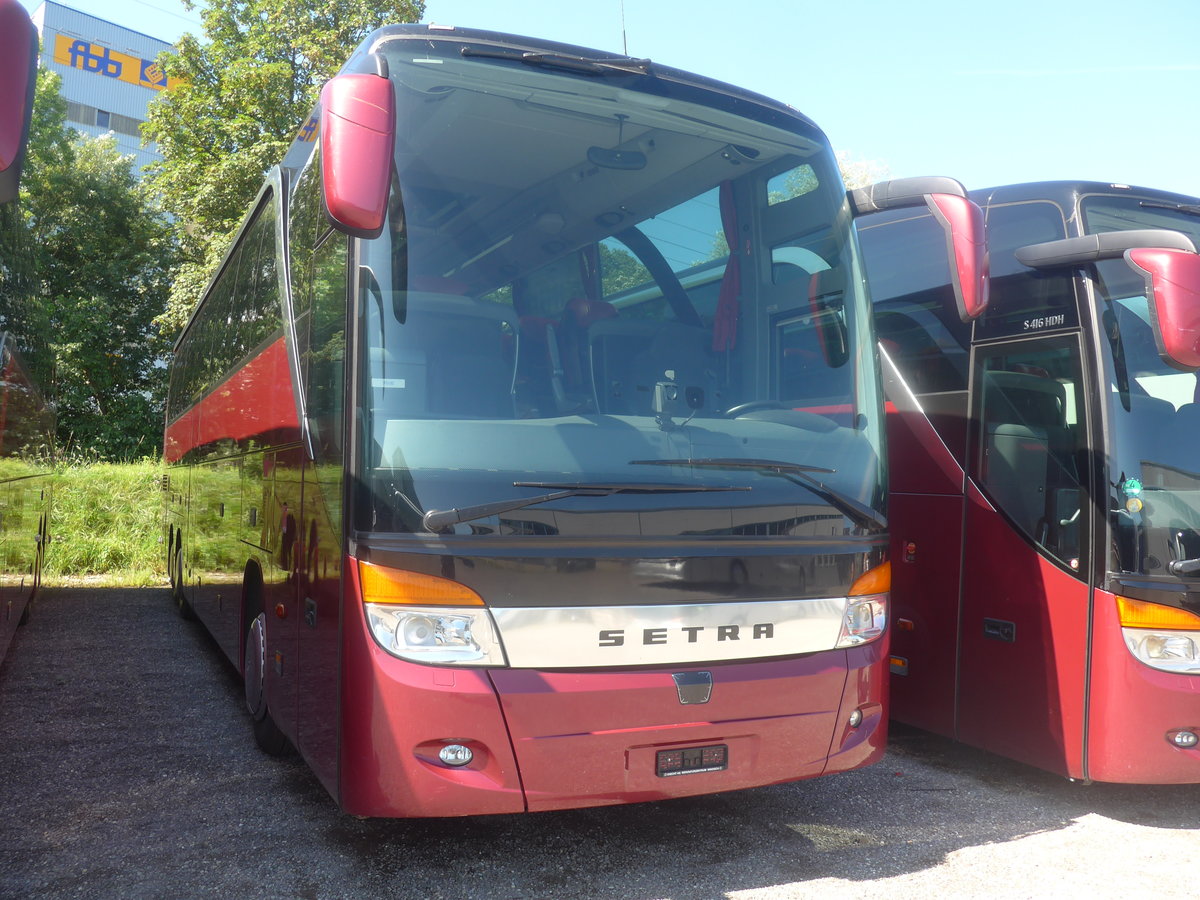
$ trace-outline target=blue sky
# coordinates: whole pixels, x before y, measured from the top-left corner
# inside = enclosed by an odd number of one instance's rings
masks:
[[[744,86],[788,103],[814,119],[851,159],[880,163],[894,176],[952,174],[971,188],[1029,180],[1080,178],[1144,185],[1200,196],[1200,4],[1195,0],[1010,0],[998,4],[958,0],[853,0],[817,3],[806,0],[588,0],[427,0],[425,21],[507,31],[620,52],[627,41],[628,53]],[[187,30],[199,32],[199,14],[175,0],[64,0],[64,4],[171,41]],[[31,11],[39,0],[21,0]]]

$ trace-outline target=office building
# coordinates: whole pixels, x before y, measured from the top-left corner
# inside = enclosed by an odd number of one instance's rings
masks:
[[[47,0],[34,11],[32,18],[42,39],[41,65],[57,73],[62,79],[61,91],[68,104],[67,122],[69,126],[92,136],[113,132],[120,153],[133,155],[135,172],[161,157],[154,144],[143,146],[139,127],[146,118],[148,105],[169,85],[166,75],[155,61],[160,53],[172,48],[168,42],[125,28],[108,21]]]

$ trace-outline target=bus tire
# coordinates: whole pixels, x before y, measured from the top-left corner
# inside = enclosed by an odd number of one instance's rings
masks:
[[[185,595],[183,584],[183,564],[181,547],[177,546],[174,552],[172,584],[172,599],[181,618],[190,622],[196,618],[194,610]]]
[[[43,569],[45,562],[45,548],[47,541],[47,517],[44,513],[39,520],[39,529],[36,542],[35,553],[33,595],[37,595],[41,586]]]
[[[266,661],[265,632],[266,618],[265,613],[259,612],[250,624],[245,643],[244,666],[244,689],[247,709],[251,716],[255,741],[261,750],[271,756],[282,756],[287,752],[288,740],[273,719],[268,708],[264,682]]]
[[[170,533],[168,539],[168,548],[167,558],[165,561],[170,587],[172,591],[172,595],[177,586],[175,563],[175,534],[173,529],[170,529]]]

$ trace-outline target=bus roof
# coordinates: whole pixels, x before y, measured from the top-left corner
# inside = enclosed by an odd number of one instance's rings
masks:
[[[1167,191],[1124,184],[1092,181],[1059,180],[1005,185],[970,191],[971,199],[983,206],[1037,200],[1048,200],[1066,207],[1073,207],[1078,198],[1090,194],[1128,194],[1166,201],[1193,204],[1200,203],[1200,199]]]
[[[445,41],[513,52],[513,62],[522,62],[520,53],[614,64],[605,77],[637,79],[630,87],[647,94],[676,93],[682,88],[706,95],[710,103],[715,98],[731,112],[764,120],[776,119],[802,123],[814,132],[823,133],[813,121],[791,106],[763,95],[705,76],[621,54],[536,38],[487,30],[432,24],[400,24],[380,28],[364,39],[342,68],[340,72],[375,72],[375,64],[370,54],[382,44],[394,40]],[[284,158],[283,167],[294,172],[301,168],[311,152],[319,110],[315,108],[304,123]],[[575,77],[594,78],[600,72],[551,64],[556,70]]]

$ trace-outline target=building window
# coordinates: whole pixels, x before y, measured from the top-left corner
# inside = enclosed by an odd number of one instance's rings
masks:
[[[85,125],[96,125],[96,114],[97,110],[93,107],[84,104],[68,101],[67,106],[67,119],[72,122]]]
[[[67,106],[67,118],[69,122],[108,129],[116,133],[140,138],[141,134],[140,130],[141,120],[132,117],[97,109],[89,105],[68,101]]]
[[[140,137],[140,127],[141,121],[135,118],[114,113],[110,114],[110,128],[115,132],[136,137]]]

